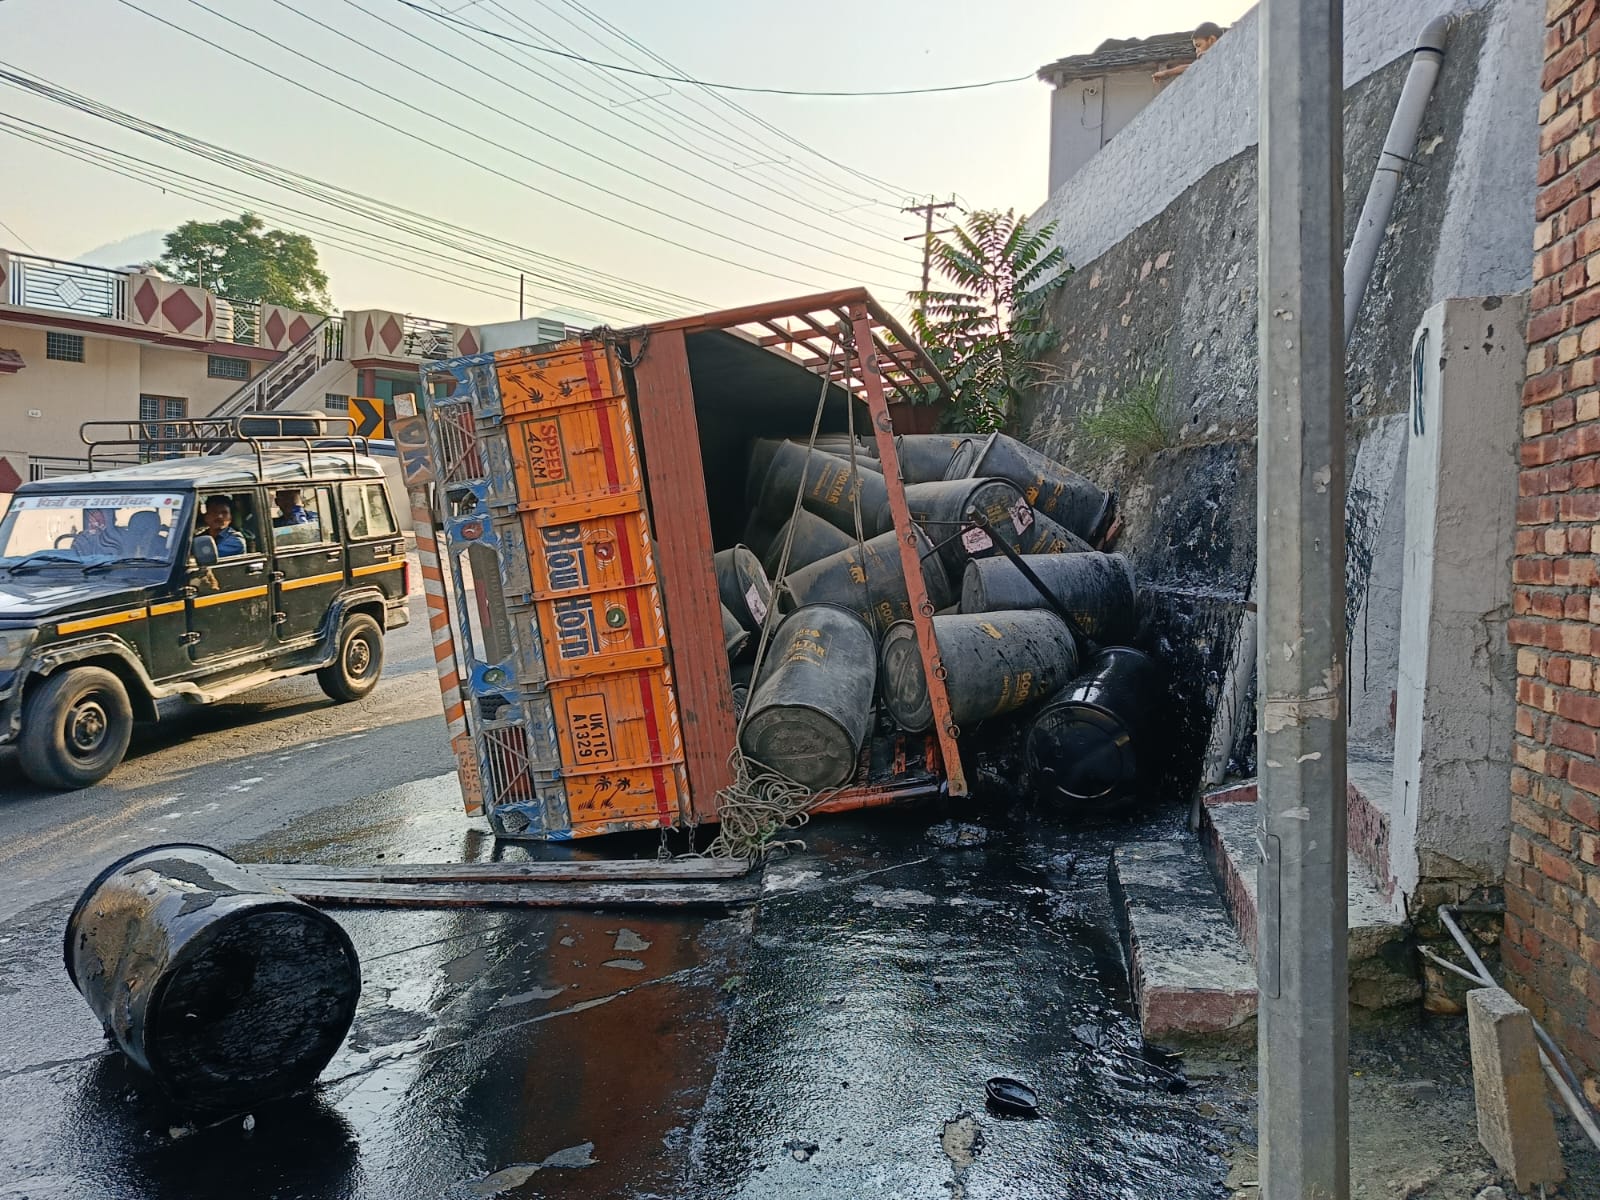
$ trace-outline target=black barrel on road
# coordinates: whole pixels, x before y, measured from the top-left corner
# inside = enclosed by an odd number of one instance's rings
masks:
[[[747,547],[741,545],[715,553],[713,561],[721,603],[745,629],[754,632],[761,628],[772,602],[771,585],[758,557]]]
[[[1018,485],[1034,508],[1093,545],[1098,543],[1109,529],[1115,517],[1116,497],[1087,479],[1019,441],[1004,434],[994,434],[990,440],[970,443],[957,452],[950,466],[948,478],[1001,477]]]
[[[1078,670],[1077,644],[1065,623],[1053,613],[1035,610],[975,615],[934,616],[933,625],[953,720],[959,728],[1040,703],[1069,681]],[[886,708],[902,729],[917,733],[931,728],[935,721],[914,625],[902,621],[891,628],[884,637],[881,655],[881,692]]]
[[[773,538],[763,564],[769,578],[776,579],[779,569],[785,541],[792,525],[794,536],[785,570],[790,573],[828,556],[846,549],[856,543],[854,537],[822,518],[802,507],[795,516],[781,526]]]
[[[125,1055],[154,1078],[175,1101],[197,1109],[238,1111],[309,1086],[329,1062],[351,1027],[360,991],[359,963],[349,936],[331,917],[256,878],[226,855],[201,845],[152,846],[124,857],[102,871],[81,895],[67,923],[64,950],[68,976]]]
[[[1011,560],[1002,556],[969,561],[962,580],[960,607],[965,614],[1025,609],[1050,609],[1050,599],[1071,615],[1082,633],[1097,643],[1125,642],[1137,632],[1136,583],[1132,565],[1124,555],[1092,553],[1025,555],[1021,557],[1049,593],[1044,596]]]
[[[1028,774],[1041,795],[1079,804],[1115,800],[1133,793],[1153,768],[1164,693],[1164,674],[1160,665],[1146,654],[1126,646],[1103,649],[1060,694],[1035,716],[1028,732],[1025,751]]]
[[[818,561],[790,575],[785,584],[797,605],[829,603],[843,606],[871,621],[877,630],[883,631],[896,621],[911,619],[912,611],[896,533],[891,531]],[[918,535],[918,547],[928,599],[935,611],[954,603],[954,589],[940,560],[925,537]]]
[[[741,750],[750,758],[814,790],[838,786],[853,777],[869,721],[876,678],[876,658],[872,631],[858,614],[834,604],[803,606],[787,616],[776,631],[760,679],[752,691],[740,738]]]

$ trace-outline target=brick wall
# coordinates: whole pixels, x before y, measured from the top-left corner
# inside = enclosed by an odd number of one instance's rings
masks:
[[[1519,487],[1511,642],[1517,649],[1518,687],[1504,950],[1514,989],[1569,1052],[1600,1074],[1600,594],[1595,591],[1600,540],[1600,389],[1596,389],[1596,356],[1600,349],[1600,93],[1600,0],[1548,0],[1539,114],[1540,154]]]

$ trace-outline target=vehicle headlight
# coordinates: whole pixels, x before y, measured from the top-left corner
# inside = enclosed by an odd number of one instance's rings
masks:
[[[35,630],[19,629],[0,630],[0,672],[15,670],[20,665],[36,635]]]

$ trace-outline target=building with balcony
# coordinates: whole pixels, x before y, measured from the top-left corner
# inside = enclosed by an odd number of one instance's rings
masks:
[[[357,310],[329,316],[223,297],[146,272],[108,269],[0,249],[0,494],[12,491],[19,481],[85,469],[79,425],[88,420],[146,420],[232,415],[253,410],[348,412],[351,396],[391,400],[396,393],[414,390],[421,362],[479,351],[481,334],[471,327],[383,310]]]

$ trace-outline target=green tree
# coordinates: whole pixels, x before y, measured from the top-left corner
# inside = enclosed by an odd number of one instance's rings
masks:
[[[261,218],[247,211],[238,218],[211,222],[188,221],[165,237],[165,254],[156,265],[167,276],[179,282],[201,286],[229,299],[277,304],[305,311],[324,313],[331,307],[327,276],[319,267],[317,249],[307,235],[266,228]]]
[[[956,396],[948,424],[961,431],[988,431],[1001,428],[1027,389],[1039,381],[1039,358],[1056,344],[1058,336],[1045,317],[1046,302],[1071,271],[1059,246],[1052,247],[1056,225],[1032,228],[1013,211],[974,211],[947,235],[937,238],[932,247],[932,265],[952,290],[909,293],[916,307],[912,315],[913,332],[950,382]]]

